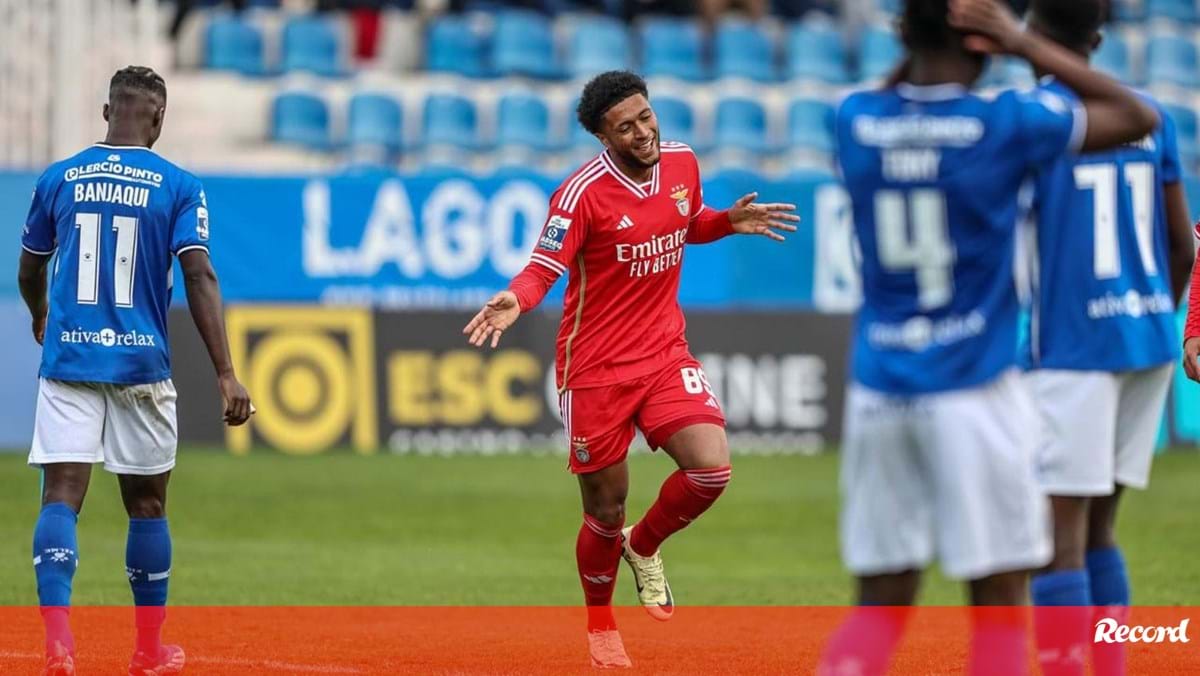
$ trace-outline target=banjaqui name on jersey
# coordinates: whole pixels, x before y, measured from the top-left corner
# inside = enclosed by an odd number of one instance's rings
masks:
[[[209,228],[206,198],[199,181],[147,148],[97,144],[49,167],[37,182],[23,232],[22,247],[35,254],[54,255],[50,288],[50,304],[40,375],[52,379],[133,384],[156,382],[171,376],[166,321],[171,295],[171,259],[191,249],[207,249]]]
[[[842,102],[837,115],[838,161],[852,204],[854,227],[861,248],[864,300],[853,337],[852,378],[871,388],[895,394],[916,394],[956,389],[984,383],[1015,364],[1019,305],[1013,276],[1018,195],[1031,170],[1080,144],[1085,126],[1083,111],[1049,92],[1006,92],[988,100],[957,85],[922,87],[902,85],[894,89],[855,93]]]
[[[1033,300],[1028,338],[1021,354],[1027,367],[1113,371],[1143,369],[1175,360],[1179,344],[1168,267],[1168,230],[1163,185],[1182,179],[1173,121],[1157,103],[1145,96],[1146,100],[1158,109],[1163,122],[1155,132],[1137,142],[1106,152],[1063,158],[1039,171],[1034,208]],[[1056,80],[1046,80],[1041,89],[1071,100],[1075,94]]]

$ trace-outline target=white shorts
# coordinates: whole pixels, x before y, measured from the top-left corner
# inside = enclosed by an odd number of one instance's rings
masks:
[[[949,578],[975,580],[994,574],[1043,567],[1052,557],[1048,502],[1036,482],[1034,460],[1036,442],[1033,404],[1017,372],[1010,371],[983,385],[968,389],[907,397],[889,395],[852,383],[847,393],[841,486],[844,501],[841,522],[842,555],[849,570],[859,577],[923,569],[936,558]]]
[[[1043,435],[1037,454],[1038,478],[1047,494],[1061,496],[1103,496],[1112,494],[1117,484],[1135,488],[1144,488],[1148,485],[1151,463],[1175,366],[1167,364],[1146,370],[1115,373],[1096,371],[1036,370],[1026,374],[1040,414]]]
[[[106,470],[117,474],[154,475],[168,471],[175,466],[177,445],[176,390],[171,380],[141,385],[120,385],[104,383],[59,381],[42,378],[40,382],[32,447],[28,463],[37,466],[65,462],[90,463],[103,462]]]

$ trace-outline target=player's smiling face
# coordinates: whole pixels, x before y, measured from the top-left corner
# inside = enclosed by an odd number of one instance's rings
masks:
[[[657,119],[646,97],[640,94],[636,94],[621,101],[606,112],[602,121],[600,138],[607,148],[627,165],[646,167],[651,167],[659,161],[660,151]]]

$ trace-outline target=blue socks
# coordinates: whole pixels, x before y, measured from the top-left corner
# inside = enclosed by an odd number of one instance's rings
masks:
[[[130,518],[126,552],[126,566],[135,605],[135,619],[137,626],[137,649],[148,654],[157,654],[160,646],[160,634],[165,615],[172,550],[168,524],[166,518],[148,519]]]
[[[1031,583],[1032,599],[1035,606],[1035,632],[1038,649],[1038,660],[1045,676],[1082,676],[1086,665],[1092,603],[1088,572],[1082,568],[1056,571],[1035,576]]]
[[[1113,605],[1126,606],[1130,604],[1130,589],[1124,560],[1120,550],[1116,547],[1090,550],[1086,555],[1086,565],[1089,578],[1092,601],[1096,606],[1108,606]]]
[[[70,651],[74,652],[74,642],[69,626],[69,610],[73,577],[78,564],[76,525],[78,516],[66,503],[44,504],[34,530],[33,545],[33,561],[40,605],[46,631],[46,651],[52,650],[55,643],[60,643]]]
[[[1092,606],[1091,591],[1088,571],[1080,569],[1062,570],[1034,576],[1031,586],[1033,604],[1039,606]]]
[[[65,607],[70,605],[73,576],[78,564],[76,527],[78,516],[66,503],[49,503],[42,508],[35,528],[33,542],[33,559],[38,589],[39,602],[41,606]]]
[[[1127,573],[1122,554],[1117,547],[1089,550],[1086,555],[1086,563],[1090,579],[1093,603],[1097,606],[1097,617],[1110,617],[1124,624],[1131,597]],[[1092,643],[1093,671],[1094,676],[1122,676],[1126,673],[1125,662],[1125,650],[1122,644]]]

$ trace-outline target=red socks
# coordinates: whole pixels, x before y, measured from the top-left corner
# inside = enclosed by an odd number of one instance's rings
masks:
[[[639,523],[634,526],[630,538],[630,545],[634,552],[643,556],[653,555],[667,537],[685,527],[709,508],[723,492],[731,478],[731,466],[726,465],[721,467],[692,470],[678,470],[668,477],[662,486],[658,498]]]
[[[584,513],[584,521],[579,532],[576,545],[577,564],[588,610],[588,631],[616,629],[611,606],[613,592],[622,550],[620,536],[623,523],[605,524]]]
[[[69,623],[69,614],[70,608],[65,606],[45,606],[40,609],[45,628],[45,645],[48,653],[56,641],[64,645],[68,651],[73,653],[75,649],[73,637]]]

